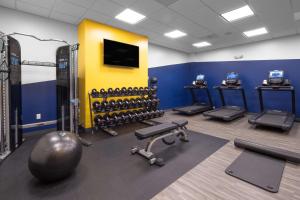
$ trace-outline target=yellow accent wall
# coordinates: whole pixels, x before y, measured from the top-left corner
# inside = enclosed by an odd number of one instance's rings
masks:
[[[126,87],[144,87],[148,85],[148,37],[140,35],[116,28],[87,19],[84,19],[78,26],[79,53],[78,57],[79,67],[79,87],[80,109],[80,120],[84,128],[91,128],[90,118],[90,114],[88,94],[94,87],[99,91],[100,88],[109,89],[107,88]],[[103,39],[107,39],[139,46],[139,68],[135,68],[112,66],[104,65],[103,54]]]

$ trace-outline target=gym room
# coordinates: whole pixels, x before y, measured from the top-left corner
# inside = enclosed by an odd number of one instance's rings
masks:
[[[300,37],[300,0],[0,0],[0,200],[232,200],[300,200]]]

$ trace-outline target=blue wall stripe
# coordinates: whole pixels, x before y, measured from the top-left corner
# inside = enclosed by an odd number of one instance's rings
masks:
[[[56,80],[52,81],[41,82],[26,84],[22,85],[22,100],[23,114],[22,118],[23,120],[23,124],[28,124],[46,121],[56,120]],[[24,129],[25,132],[29,132],[35,130],[40,130],[44,128],[49,128],[48,127],[41,127],[28,129]],[[36,114],[40,113],[42,117],[40,120],[36,120]],[[52,128],[55,126],[51,125],[50,127]]]
[[[149,76],[157,76],[159,79],[159,90],[158,95],[161,100],[161,108],[164,109],[187,105],[191,103],[191,95],[183,89],[183,86],[191,83],[199,73],[205,74],[212,96],[214,105],[218,107],[221,103],[219,95],[213,87],[221,84],[221,82],[229,71],[235,71],[239,73],[245,89],[249,110],[251,112],[259,112],[259,99],[255,87],[261,84],[263,79],[267,79],[269,70],[280,69],[285,71],[286,78],[290,79],[296,90],[296,104],[300,96],[300,82],[298,78],[300,67],[300,59],[292,59],[290,60],[267,60],[245,61],[204,62],[196,62],[149,69]],[[275,93],[269,92],[264,94],[266,108],[286,110],[291,110],[291,101],[289,93]],[[231,105],[243,105],[240,93],[227,91],[225,95],[226,102]],[[296,106],[297,112],[297,116],[300,117],[300,106]],[[200,93],[198,98],[206,100],[204,94]]]

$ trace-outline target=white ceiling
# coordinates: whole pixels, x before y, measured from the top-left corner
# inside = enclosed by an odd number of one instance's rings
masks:
[[[171,48],[189,53],[193,53],[263,40],[296,34],[300,33],[300,20],[294,20],[294,13],[300,12],[300,0],[0,0],[0,5],[3,6],[73,24],[77,25],[82,19],[87,18],[103,23],[148,36],[151,43]],[[222,13],[238,8],[247,4],[254,10],[255,16],[231,23],[227,22],[219,16]],[[130,8],[147,16],[147,18],[136,25],[130,25],[119,21],[113,18],[125,8]],[[241,32],[252,29],[261,27],[265,25],[271,34],[250,38],[243,37]],[[176,29],[187,32],[188,36],[177,39],[169,39],[164,36],[164,33]],[[205,40],[213,44],[212,46],[201,49],[194,48],[191,44]]]

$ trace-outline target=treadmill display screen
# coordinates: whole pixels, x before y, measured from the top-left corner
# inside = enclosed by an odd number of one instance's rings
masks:
[[[277,79],[280,78],[278,79],[283,78],[284,74],[285,73],[281,70],[273,70],[275,71],[270,71],[269,76],[270,79]]]
[[[200,74],[198,75],[197,75],[196,79],[197,81],[201,81],[204,80],[205,76],[205,75]]]
[[[237,80],[239,77],[238,73],[232,72],[231,72],[227,74],[227,78],[225,79],[230,80]]]

